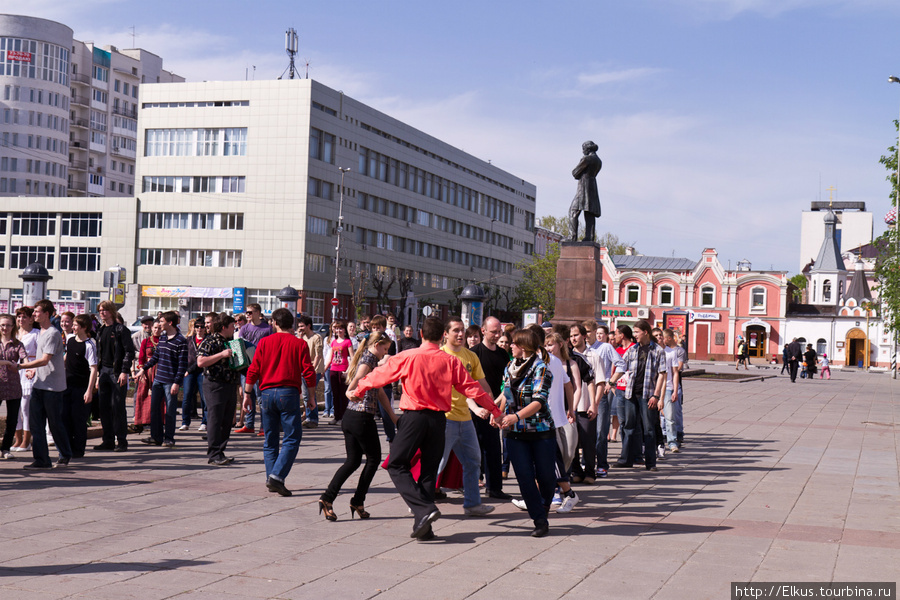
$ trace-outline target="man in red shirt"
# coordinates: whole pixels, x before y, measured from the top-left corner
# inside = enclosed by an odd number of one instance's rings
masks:
[[[259,383],[261,416],[265,433],[264,452],[268,490],[284,496],[292,495],[284,483],[296,457],[302,435],[301,424],[305,413],[300,404],[302,381],[311,389],[315,388],[316,378],[307,343],[293,334],[294,317],[287,309],[279,308],[272,313],[272,322],[275,328],[275,334],[261,338],[246,376],[244,407],[247,411],[252,405],[254,384]],[[315,396],[311,394],[308,403],[310,409],[315,402]],[[279,434],[284,430],[283,442],[279,451]]]
[[[439,349],[445,328],[443,322],[436,317],[429,317],[424,321],[421,333],[423,342],[420,347],[397,354],[360,381],[356,388],[347,392],[349,398],[362,398],[368,390],[382,387],[399,379],[403,389],[399,407],[403,413],[398,422],[398,429],[391,447],[388,471],[398,491],[411,510],[415,519],[411,537],[426,541],[434,537],[431,524],[442,515],[433,502],[438,467],[443,453],[446,423],[445,413],[451,409],[451,390],[455,389],[468,398],[472,399],[492,414],[491,424],[497,425],[502,415],[492,398],[467,372],[461,361]],[[419,481],[415,482],[410,471],[411,463],[417,451],[421,452]]]

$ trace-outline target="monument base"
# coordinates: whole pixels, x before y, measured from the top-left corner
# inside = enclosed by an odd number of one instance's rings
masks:
[[[561,242],[560,247],[560,256],[557,266],[555,313],[552,322],[558,324],[572,325],[590,319],[601,320],[602,300],[602,264],[600,260],[600,245],[594,242]]]

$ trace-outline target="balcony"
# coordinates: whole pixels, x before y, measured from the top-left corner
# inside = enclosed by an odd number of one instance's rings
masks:
[[[90,86],[91,84],[91,78],[87,75],[78,73],[80,74],[74,74],[70,75],[70,79],[72,82]]]
[[[128,109],[115,105],[112,110],[113,114],[127,117],[136,119],[137,115],[136,108]]]
[[[86,107],[90,107],[90,98],[86,96],[78,95],[73,95],[71,98],[70,103],[73,104]]]
[[[70,126],[75,127],[81,128],[85,128],[85,129],[89,127],[89,123],[87,119],[71,119],[70,122]]]
[[[86,171],[87,167],[87,163],[84,161],[78,161],[72,160],[69,165],[70,170],[79,171]]]
[[[75,148],[84,150],[88,150],[88,141],[85,139],[76,138],[72,137],[69,144],[70,148]]]
[[[76,192],[87,193],[87,184],[84,182],[69,182],[68,187],[69,192]]]

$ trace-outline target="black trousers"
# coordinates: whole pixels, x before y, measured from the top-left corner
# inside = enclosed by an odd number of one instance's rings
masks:
[[[91,408],[91,403],[85,404],[83,397],[87,390],[87,386],[78,386],[74,384],[68,386],[63,394],[62,417],[63,424],[68,434],[70,444],[73,457],[80,458],[84,456],[87,442],[87,421]]]
[[[240,380],[229,383],[222,383],[213,381],[204,376],[203,383],[203,392],[206,403],[207,417],[207,436],[208,448],[207,455],[209,459],[224,457],[225,448],[229,439],[237,402],[237,391]]]
[[[502,492],[502,482],[501,469],[502,456],[500,430],[491,426],[490,422],[477,416],[472,413],[472,420],[474,424],[478,441],[482,452],[482,464],[485,477],[485,487],[488,492]]]
[[[126,397],[127,385],[121,387],[118,383],[118,374],[111,367],[101,367],[99,375],[99,399],[100,417],[102,429],[102,443],[108,446],[117,443],[127,447],[127,428]]]
[[[571,471],[575,476],[595,478],[596,455],[598,418],[590,419],[586,412],[576,412],[576,423],[578,435],[578,445],[583,453],[584,465],[583,469],[577,451],[573,462]]]
[[[797,375],[799,364],[797,360],[791,360],[789,363],[789,369],[791,381],[795,382]]]
[[[338,468],[326,490],[320,498],[328,502],[333,502],[339,493],[341,488],[349,477],[362,464],[362,457],[365,456],[366,462],[360,475],[355,494],[349,503],[355,506],[364,505],[368,490],[381,462],[381,449],[378,431],[374,415],[369,413],[351,410],[346,410],[341,422],[347,456],[345,462]]]
[[[438,469],[444,448],[446,420],[444,412],[429,410],[405,411],[398,421],[397,433],[391,447],[388,471],[396,488],[414,515],[414,525],[437,508],[434,503],[434,495]],[[418,482],[412,477],[410,466],[417,451],[421,451],[420,462],[420,474]]]
[[[19,397],[15,399],[9,399],[5,400],[6,404],[7,415],[5,429],[0,447],[0,451],[5,452],[10,451],[17,424],[21,400]]]

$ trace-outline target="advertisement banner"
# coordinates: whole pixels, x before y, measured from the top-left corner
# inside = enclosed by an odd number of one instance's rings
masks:
[[[232,310],[235,315],[245,312],[245,300],[246,288],[233,288],[233,308]]]
[[[8,62],[14,61],[23,62],[32,62],[32,53],[28,52],[20,51],[8,50],[7,53],[7,58],[6,56]]]
[[[141,292],[142,297],[168,297],[172,298],[176,297],[197,298],[233,298],[233,288],[208,288],[204,287],[176,286],[172,287],[164,286],[143,286]]]

